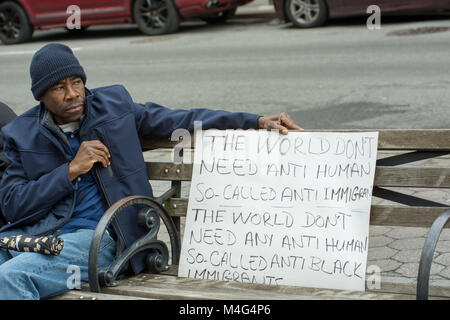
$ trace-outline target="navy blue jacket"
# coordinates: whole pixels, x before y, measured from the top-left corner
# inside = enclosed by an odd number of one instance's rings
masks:
[[[15,234],[40,235],[56,230],[70,219],[75,201],[77,186],[76,179],[72,184],[68,175],[68,163],[74,158],[66,137],[59,129],[44,106],[40,104],[21,115],[3,128],[4,146],[5,155],[11,163],[7,168],[0,183],[0,204],[5,217],[9,223],[0,230],[0,237]],[[257,127],[258,114],[236,113],[204,109],[172,110],[153,103],[136,104],[123,86],[116,85],[86,91],[87,108],[80,125],[80,137],[81,141],[98,139],[95,130],[100,132],[111,155],[111,165],[114,175],[110,175],[107,169],[98,166],[99,186],[110,205],[126,196],[135,195],[152,196],[151,186],[149,185],[139,137],[146,136],[169,137],[174,129],[183,128],[193,131],[194,120],[202,120],[202,129],[215,128],[219,129],[238,128],[248,129]],[[137,210],[129,209],[134,211],[117,216],[117,225],[113,225],[122,249],[144,234],[145,230],[136,223]],[[144,269],[144,255],[137,255],[132,261],[132,269],[137,273]]]
[[[12,109],[11,109],[6,105],[4,103],[0,102],[0,181],[4,171],[5,170],[9,163],[8,161],[3,154],[3,137],[1,132],[1,128],[5,125],[10,122],[17,117],[17,116]],[[7,223],[4,221],[3,215],[0,207],[0,227]]]
[[[5,125],[15,119],[17,116],[12,109],[11,109],[6,105],[0,102],[0,129],[4,126]],[[3,139],[2,135],[1,130],[0,131],[0,180],[4,171],[8,165],[8,161],[7,160],[3,155]]]

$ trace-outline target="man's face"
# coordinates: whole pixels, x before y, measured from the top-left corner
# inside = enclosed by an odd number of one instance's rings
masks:
[[[53,86],[48,89],[40,99],[44,104],[49,112],[53,115],[55,122],[60,125],[71,122],[78,121],[84,112],[85,96],[85,89],[84,84],[81,78],[76,76],[63,79]]]

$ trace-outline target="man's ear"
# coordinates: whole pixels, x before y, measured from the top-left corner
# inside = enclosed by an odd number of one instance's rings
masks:
[[[48,91],[48,88],[41,96],[41,98],[40,96],[38,101],[41,103],[44,103],[44,100],[46,95]]]

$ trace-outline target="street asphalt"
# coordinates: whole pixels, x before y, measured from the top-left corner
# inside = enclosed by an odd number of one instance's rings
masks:
[[[267,114],[287,111],[298,124],[306,129],[365,128],[448,128],[450,124],[449,91],[450,57],[450,31],[410,35],[392,35],[392,32],[413,30],[420,27],[450,27],[450,16],[382,17],[380,30],[367,30],[365,17],[333,20],[323,27],[310,29],[295,29],[290,24],[274,25],[267,24],[275,17],[273,9],[266,0],[257,0],[239,9],[236,16],[223,25],[209,25],[201,21],[187,21],[182,23],[178,33],[153,37],[143,36],[134,25],[91,27],[82,35],[68,35],[65,30],[36,31],[32,42],[10,46],[0,45],[0,99],[19,112],[23,112],[36,103],[31,96],[28,69],[32,54],[45,43],[55,41],[66,43],[73,48],[87,72],[89,88],[119,83],[125,85],[135,100],[141,102],[151,101],[175,108],[207,107],[217,109],[238,110]]]

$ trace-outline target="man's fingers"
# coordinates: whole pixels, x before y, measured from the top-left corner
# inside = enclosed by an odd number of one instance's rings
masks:
[[[82,142],[78,151],[74,158],[69,164],[68,168],[69,176],[72,181],[77,177],[90,171],[96,162],[100,162],[106,169],[110,164],[110,160],[109,162],[110,154],[108,148],[104,144],[98,140],[94,140],[90,141],[84,141]]]
[[[94,148],[101,150],[106,154],[108,158],[110,158],[110,154],[108,149],[101,141],[97,140],[93,140],[89,142],[93,143],[90,145]]]
[[[110,163],[108,155],[103,149],[100,149],[92,148],[91,153],[92,151],[92,154],[95,158],[97,161],[94,162],[102,162],[103,166],[106,167],[110,165]]]
[[[276,114],[266,117],[270,120],[274,121],[278,121],[280,116],[277,114]]]
[[[90,158],[92,165],[96,162],[101,162],[104,167],[106,167],[111,164],[110,163],[109,158],[110,158],[110,154],[108,149],[101,141],[97,140],[93,140],[91,141],[86,141],[82,143],[82,148],[80,147],[79,153],[82,154],[86,154],[84,155]]]
[[[290,117],[289,115],[284,112],[283,111],[280,115],[278,120],[279,124],[284,126],[289,129],[296,130],[304,130],[296,124],[295,123]]]
[[[288,133],[288,129],[284,126],[280,124],[279,123],[274,121],[270,121],[268,124],[268,130],[276,130],[280,132],[282,134],[286,134]]]
[[[289,129],[296,130],[303,130],[302,128],[295,124],[293,120],[291,119],[289,115],[284,112],[279,113],[281,114],[262,117],[258,118],[258,128],[263,128],[267,130],[276,130],[285,135],[288,134]]]

